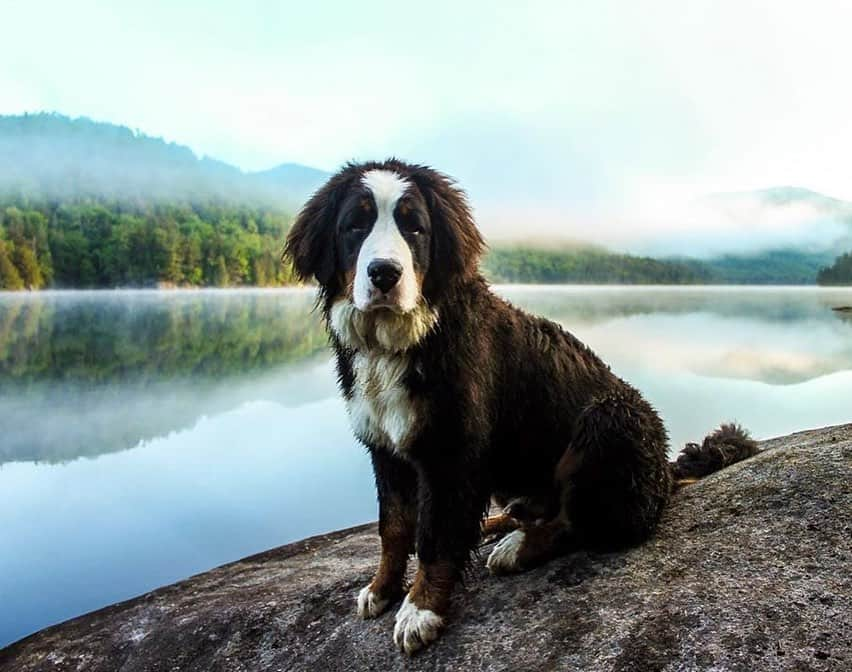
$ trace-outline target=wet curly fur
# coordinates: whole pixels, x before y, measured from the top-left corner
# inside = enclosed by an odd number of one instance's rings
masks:
[[[755,453],[755,444],[738,425],[724,425],[699,445],[689,445],[673,466],[667,460],[668,438],[661,418],[640,392],[614,374],[594,352],[556,323],[524,312],[493,293],[477,269],[483,246],[463,193],[446,176],[428,168],[393,161],[348,165],[311,199],[296,221],[286,244],[298,275],[319,281],[321,309],[328,325],[342,392],[348,402],[358,393],[359,362],[392,360],[398,373],[388,385],[395,385],[408,417],[415,417],[405,445],[394,445],[377,433],[359,435],[371,454],[378,493],[382,560],[368,591],[378,602],[401,597],[408,554],[415,551],[421,566],[406,605],[444,616],[452,589],[481,539],[483,516],[492,500],[506,507],[502,531],[518,527],[525,532],[488,565],[495,571],[519,571],[577,546],[608,550],[639,544],[653,533],[678,479],[695,478]],[[430,257],[421,297],[436,319],[426,332],[402,351],[371,352],[370,339],[346,339],[347,328],[331,324],[346,298],[347,270],[334,241],[339,234],[340,205],[365,170],[391,170],[409,183],[427,205],[430,222]]]
[[[701,444],[687,443],[671,467],[674,478],[678,480],[698,479],[744,459],[751,457],[758,452],[757,444],[740,425],[733,423],[723,425],[706,437]]]

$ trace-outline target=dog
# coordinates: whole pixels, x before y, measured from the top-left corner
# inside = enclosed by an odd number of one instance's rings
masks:
[[[339,383],[354,434],[368,449],[374,470],[379,504],[380,561],[374,579],[356,595],[357,613],[364,618],[376,617],[401,598],[392,639],[408,655],[436,640],[447,620],[452,592],[484,535],[502,535],[485,563],[494,575],[525,570],[576,548],[612,550],[639,544],[652,534],[678,480],[691,480],[755,453],[757,444],[737,425],[724,425],[699,445],[690,445],[675,465],[667,462],[668,435],[658,414],[636,389],[616,376],[596,354],[556,323],[525,313],[493,293],[477,267],[485,246],[463,191],[447,176],[431,168],[393,160],[347,164],[308,200],[288,233],[284,251],[299,278],[318,282],[318,303],[335,357]],[[405,587],[408,557],[416,552],[418,565],[412,585]],[[486,518],[492,503],[504,508],[502,514]]]

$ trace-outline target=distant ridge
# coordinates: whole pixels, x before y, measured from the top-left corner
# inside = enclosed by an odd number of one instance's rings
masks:
[[[726,254],[704,259],[683,256],[655,257],[615,252],[592,246],[557,249],[519,242],[513,244],[505,242],[492,246],[483,263],[487,275],[496,282],[522,283],[679,284],[808,285],[816,283],[818,274],[835,259],[836,253],[827,251],[815,252],[792,249],[778,249],[749,254]]]
[[[780,206],[802,203],[807,203],[823,210],[831,211],[842,216],[852,216],[852,203],[826,195],[806,188],[787,185],[747,191],[727,192],[719,192],[711,194],[705,198],[708,202],[723,203],[730,203],[746,199],[756,199],[766,204]]]
[[[245,173],[233,165],[208,157],[197,157],[188,147],[156,138],[120,125],[96,121],[83,117],[74,119],[56,113],[40,113],[0,117],[0,194],[55,199],[77,199],[87,197],[120,201],[141,199],[147,201],[183,202],[213,201],[281,207],[290,210],[297,208],[329,175],[323,171],[293,163],[286,163],[266,171]]]
[[[117,125],[53,114],[0,117],[0,290],[59,288],[240,286],[277,286],[294,282],[290,264],[281,264],[281,250],[292,216],[326,175],[322,171],[290,163],[255,175],[210,157],[198,157],[188,148]]]
[[[50,113],[40,113],[0,117],[0,288],[32,287],[147,286],[158,283],[170,286],[280,284],[292,281],[288,266],[280,266],[280,246],[292,215],[331,174],[289,161],[263,171],[247,172],[211,157],[199,157],[187,147],[119,125]],[[809,284],[843,252],[852,250],[852,204],[805,188],[786,186],[750,191],[712,194],[703,199],[719,217],[734,217],[741,227],[739,241],[754,241],[753,226],[762,214],[805,211],[809,243],[784,244],[780,238],[756,251],[754,246],[700,260],[687,255],[701,253],[694,244],[684,255],[651,256],[617,252],[584,241],[546,238],[495,241],[483,267],[492,280],[514,282],[710,283],[751,284]]]
[[[823,279],[836,277],[827,270],[841,253],[852,251],[852,204],[802,187],[781,186],[749,191],[715,193],[698,200],[697,205],[707,211],[705,215],[736,222],[739,227],[739,241],[747,244],[738,249],[735,241],[730,244],[730,250],[712,255],[703,254],[699,244],[679,254],[635,254],[628,250],[621,254],[577,242],[561,246],[554,241],[526,239],[494,241],[486,266],[497,280],[513,282],[580,282],[592,280],[600,282],[656,282],[718,284],[815,284],[820,275]],[[783,230],[791,216],[799,217],[803,231],[810,235],[796,242],[784,237]],[[765,220],[775,217],[781,235],[773,238]],[[759,247],[754,245],[755,235],[762,235],[765,243]]]
[[[259,185],[262,185],[273,193],[284,195],[294,202],[301,202],[320,187],[331,176],[328,172],[300,164],[294,163],[284,163],[267,170],[249,173],[249,177]]]

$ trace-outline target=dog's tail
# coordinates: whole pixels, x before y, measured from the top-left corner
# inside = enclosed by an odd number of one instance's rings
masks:
[[[723,424],[706,437],[701,444],[688,442],[675,461],[670,464],[676,487],[691,483],[703,477],[754,455],[758,452],[757,444],[743,427],[735,423]]]

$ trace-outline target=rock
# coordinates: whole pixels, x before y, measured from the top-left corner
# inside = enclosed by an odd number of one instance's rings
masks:
[[[374,621],[356,619],[354,594],[369,581],[379,552],[376,530],[373,524],[316,537],[229,564],[143,596],[44,630],[0,651],[0,670],[12,672],[84,670],[88,672],[187,671],[465,670],[743,670],[852,670],[852,424],[806,432],[761,443],[762,453],[686,488],[676,495],[655,537],[640,548],[613,554],[577,553],[525,574],[497,579],[484,570],[485,546],[454,601],[450,625],[439,642],[409,660],[392,645],[394,609]]]

